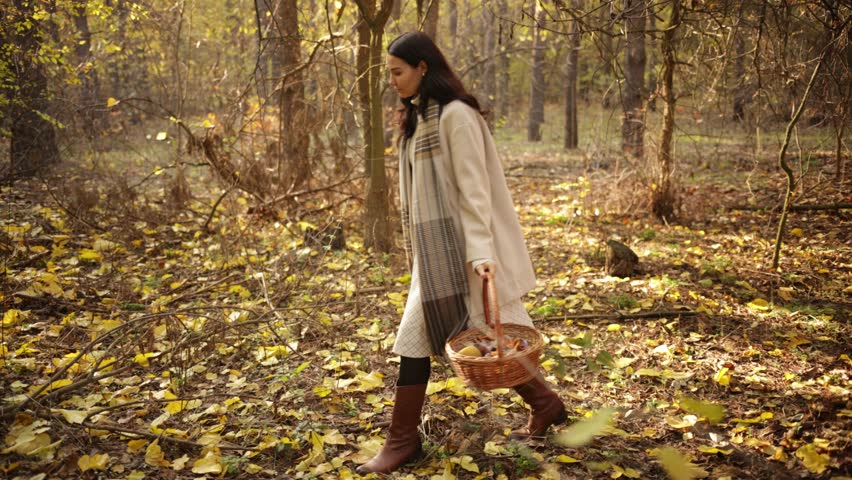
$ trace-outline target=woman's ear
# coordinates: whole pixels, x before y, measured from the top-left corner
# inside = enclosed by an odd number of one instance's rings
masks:
[[[421,76],[425,76],[428,70],[428,67],[424,60],[421,60],[418,65],[418,67],[417,67],[421,74]]]

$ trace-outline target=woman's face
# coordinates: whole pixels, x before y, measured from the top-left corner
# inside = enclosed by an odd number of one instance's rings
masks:
[[[386,64],[389,74],[389,80],[390,84],[397,92],[400,97],[405,98],[409,98],[415,96],[419,91],[422,79],[427,70],[425,62],[421,62],[416,68],[412,66],[402,59],[398,57],[388,54]]]

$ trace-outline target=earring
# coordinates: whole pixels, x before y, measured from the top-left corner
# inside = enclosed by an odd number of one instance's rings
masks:
[[[422,77],[425,77],[426,73],[427,72],[423,72],[422,75]]]

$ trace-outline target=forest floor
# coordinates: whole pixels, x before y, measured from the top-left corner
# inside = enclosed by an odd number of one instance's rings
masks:
[[[247,201],[230,194],[204,229],[215,195],[197,186],[187,209],[172,209],[161,188],[141,195],[133,179],[152,180],[164,172],[119,171],[108,181],[91,169],[74,169],[52,177],[2,186],[3,321],[0,331],[1,471],[9,479],[358,478],[353,469],[380,448],[391,409],[398,360],[388,353],[409,285],[403,253],[376,255],[364,249],[357,221],[359,202],[298,220],[247,214]],[[400,469],[392,478],[468,479],[585,478],[843,479],[852,477],[852,326],[852,209],[790,212],[778,270],[770,268],[784,178],[769,161],[756,162],[717,152],[684,171],[677,222],[652,222],[635,176],[602,160],[568,161],[561,153],[509,154],[507,173],[538,276],[538,287],[523,298],[546,341],[542,362],[548,380],[569,407],[569,423],[555,427],[546,441],[509,442],[506,432],[526,422],[527,409],[513,390],[478,392],[464,387],[448,365],[435,361],[421,428],[426,455]],[[814,158],[796,196],[796,204],[850,203],[851,183],[835,184],[827,158]],[[606,241],[615,237],[638,253],[641,271],[629,278],[610,277],[603,271]],[[333,251],[303,231],[311,223],[319,228],[343,223],[346,247]]]

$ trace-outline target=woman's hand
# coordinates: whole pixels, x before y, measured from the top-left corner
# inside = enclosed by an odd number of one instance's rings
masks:
[[[475,267],[475,272],[482,278],[488,278],[489,280],[493,280],[496,272],[496,262],[489,260]]]

